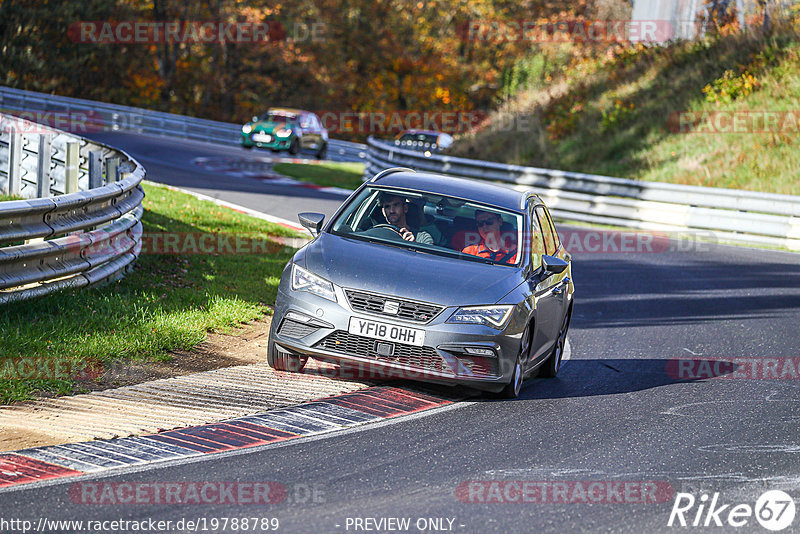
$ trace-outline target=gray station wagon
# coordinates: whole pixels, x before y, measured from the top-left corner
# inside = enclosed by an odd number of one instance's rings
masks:
[[[268,363],[277,370],[301,372],[309,357],[347,366],[365,366],[385,371],[387,376],[432,382],[464,385],[510,398],[518,396],[523,380],[533,374],[554,378],[560,366],[573,307],[572,259],[561,244],[547,209],[538,196],[499,185],[401,169],[387,169],[359,187],[326,223],[322,214],[302,213],[298,217],[315,238],[296,253],[284,270],[278,291],[268,347]]]

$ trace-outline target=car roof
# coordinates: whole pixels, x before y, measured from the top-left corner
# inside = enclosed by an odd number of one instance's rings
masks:
[[[299,115],[305,113],[310,113],[306,111],[298,109],[290,108],[280,108],[274,107],[276,108],[269,108],[267,112],[274,113],[279,113],[292,114]]]
[[[520,206],[522,200],[528,192],[519,191],[503,185],[487,182],[430,173],[420,173],[409,171],[395,171],[381,177],[378,181],[371,184],[383,187],[392,187],[423,191],[431,193],[462,198],[519,212],[525,211]],[[534,195],[537,203],[543,203],[539,197]]]

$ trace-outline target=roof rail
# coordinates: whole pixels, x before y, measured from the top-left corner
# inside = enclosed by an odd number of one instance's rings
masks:
[[[377,173],[373,178],[368,181],[371,182],[376,182],[387,175],[392,174],[398,172],[416,172],[414,169],[401,167],[395,167],[393,168],[386,169]]]

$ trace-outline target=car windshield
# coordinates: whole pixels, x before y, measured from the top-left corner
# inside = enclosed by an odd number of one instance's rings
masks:
[[[473,261],[506,265],[520,265],[523,255],[517,251],[523,228],[521,215],[501,208],[459,198],[418,191],[370,187],[366,187],[352,200],[332,223],[331,230],[333,234],[372,242],[381,245],[410,248],[421,252]],[[479,230],[476,219],[482,223]]]
[[[292,122],[297,120],[297,114],[287,112],[277,111],[269,111],[262,116],[259,120],[265,122]]]

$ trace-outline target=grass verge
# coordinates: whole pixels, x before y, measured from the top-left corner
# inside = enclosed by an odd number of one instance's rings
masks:
[[[337,187],[354,190],[361,185],[365,167],[363,163],[349,162],[327,162],[319,164],[307,164],[279,163],[272,166],[275,172],[303,181],[327,187]]]
[[[98,364],[107,369],[127,361],[161,361],[170,359],[169,350],[190,349],[204,340],[209,330],[227,331],[236,325],[271,313],[281,272],[295,250],[276,245],[269,248],[270,253],[242,253],[190,254],[142,254],[133,272],[121,281],[98,288],[60,293],[29,301],[0,307],[0,404],[27,399],[35,395],[67,394],[82,390],[86,384],[69,376],[62,379],[23,379],[36,362],[57,362],[65,369],[75,369]],[[296,236],[291,230],[158,186],[146,185],[143,222],[145,234],[174,233],[181,235],[223,234],[265,242],[273,235]]]
[[[800,165],[797,105],[800,95],[800,22],[781,25],[766,35],[751,31],[712,35],[696,41],[679,41],[664,47],[637,45],[614,56],[571,64],[549,82],[535,82],[504,104],[505,115],[499,115],[480,133],[460,139],[452,152],[459,156],[635,179],[800,195],[797,169]],[[771,127],[762,117],[762,112],[782,114]],[[682,129],[679,117],[696,117],[690,128]],[[514,127],[508,127],[509,113],[514,116]],[[750,133],[732,133],[734,115],[737,130]]]

